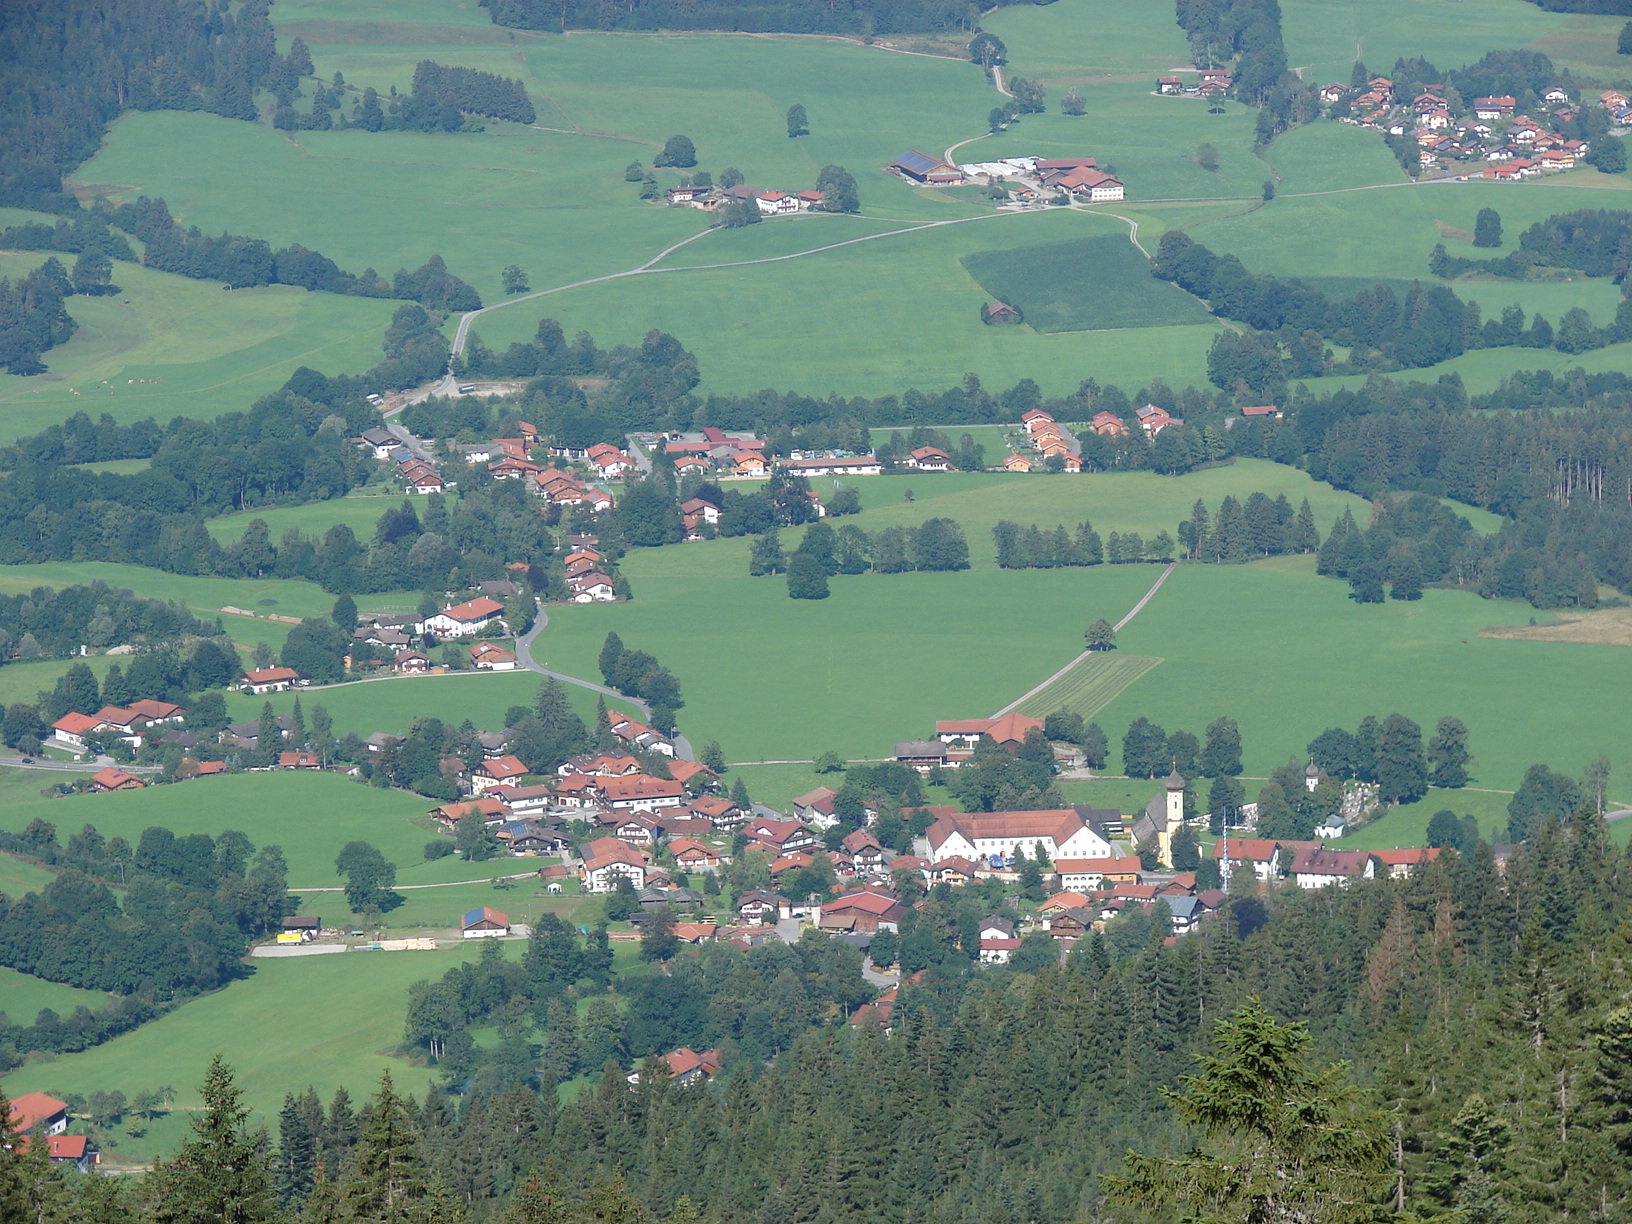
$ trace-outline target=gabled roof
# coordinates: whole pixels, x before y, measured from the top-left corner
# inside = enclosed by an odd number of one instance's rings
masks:
[[[464,913],[462,920],[462,927],[468,928],[485,921],[507,927],[511,924],[507,915],[489,907],[483,906]]]
[[[70,712],[52,724],[53,729],[75,735],[82,735],[91,731],[100,724],[98,719],[78,712]]]
[[[446,609],[440,614],[450,619],[461,622],[471,622],[479,620],[489,619],[504,612],[503,605],[485,595]]]

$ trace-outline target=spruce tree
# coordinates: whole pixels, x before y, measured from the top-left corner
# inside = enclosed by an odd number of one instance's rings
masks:
[[[1448,716],[1438,720],[1434,735],[1426,746],[1430,782],[1435,787],[1452,789],[1465,787],[1469,779],[1467,767],[1472,759],[1467,747],[1468,730],[1461,720]]]
[[[414,1209],[429,1193],[418,1131],[409,1118],[403,1100],[395,1094],[389,1073],[383,1074],[379,1090],[371,1100],[369,1114],[356,1149],[353,1171],[342,1190],[345,1202],[352,1215],[368,1221],[406,1221],[414,1218]]]
[[[246,1129],[250,1111],[244,1106],[231,1069],[218,1053],[212,1059],[201,1089],[203,1109],[191,1118],[192,1135],[169,1160],[156,1160],[151,1176],[156,1219],[165,1224],[269,1224],[277,1218],[265,1133]]]

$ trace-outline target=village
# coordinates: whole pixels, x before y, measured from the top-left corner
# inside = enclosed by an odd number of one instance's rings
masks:
[[[1458,104],[1444,85],[1430,84],[1414,98],[1400,97],[1392,80],[1380,76],[1369,80],[1364,88],[1330,84],[1318,93],[1335,121],[1415,141],[1420,170],[1468,179],[1474,176],[1466,171],[1477,164],[1479,177],[1495,181],[1514,181],[1572,169],[1592,151],[1589,142],[1564,136],[1558,129],[1574,124],[1581,108],[1562,87],[1551,87],[1541,94],[1534,112],[1540,117],[1518,113],[1515,96],[1483,96]],[[1601,95],[1600,105],[1618,125],[1627,117],[1627,98],[1612,92]]]

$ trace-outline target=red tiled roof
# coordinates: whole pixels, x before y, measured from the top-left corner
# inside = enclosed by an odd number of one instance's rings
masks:
[[[444,610],[441,614],[455,621],[467,622],[491,618],[504,612],[503,605],[486,596],[480,596],[469,601]]]

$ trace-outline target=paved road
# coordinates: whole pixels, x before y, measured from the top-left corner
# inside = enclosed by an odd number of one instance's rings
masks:
[[[528,632],[516,639],[516,652],[518,660],[526,670],[595,692],[618,702],[635,706],[644,718],[650,718],[651,710],[647,703],[620,693],[610,687],[550,669],[535,660],[532,653],[532,644],[548,624],[548,615],[541,607],[534,625]],[[677,758],[690,761],[696,759],[693,747],[685,736],[674,736]]]
[[[394,885],[392,890],[399,891],[464,886],[474,883],[485,883],[493,879],[516,880],[537,878],[537,870],[522,873],[481,879],[424,884]],[[318,893],[337,893],[346,891],[343,887],[325,887],[303,888],[291,886],[286,891],[295,894]]]
[[[117,763],[110,757],[100,757],[93,763],[64,762],[38,758],[28,760],[20,756],[0,756],[0,766],[46,771],[94,773]],[[135,774],[159,772],[159,767],[127,764],[119,767],[127,772]]]

